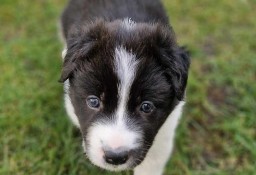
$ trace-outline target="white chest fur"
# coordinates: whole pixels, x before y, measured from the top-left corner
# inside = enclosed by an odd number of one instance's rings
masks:
[[[163,125],[160,129],[154,140],[153,144],[144,160],[140,165],[136,167],[134,171],[134,175],[160,175],[164,172],[164,168],[171,154],[174,142],[175,130],[178,124],[182,111],[183,106],[186,102],[180,102],[169,116]]]

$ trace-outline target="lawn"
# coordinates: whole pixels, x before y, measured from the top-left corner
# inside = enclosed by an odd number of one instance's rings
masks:
[[[184,114],[177,132],[176,143],[173,155],[167,166],[165,175],[256,175],[256,52],[256,0],[217,0],[213,1],[195,0],[180,1],[176,0],[165,0],[164,3],[170,17],[171,22],[176,32],[179,43],[188,47],[191,52],[192,61],[187,92],[187,103]],[[83,157],[79,132],[72,126],[67,117],[63,105],[63,94],[62,85],[57,82],[61,68],[61,44],[58,39],[56,22],[65,4],[64,0],[1,0],[0,11],[0,146],[0,175],[18,175],[22,174],[43,175],[80,175],[114,174],[116,173],[108,173],[93,166]],[[130,174],[124,171],[123,175]]]

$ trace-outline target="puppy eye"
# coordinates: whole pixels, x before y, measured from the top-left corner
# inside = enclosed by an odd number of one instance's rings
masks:
[[[92,95],[90,96],[86,99],[86,101],[87,105],[92,108],[99,108],[100,106],[100,101],[98,97]]]
[[[141,111],[145,113],[151,113],[154,109],[155,108],[152,102],[146,101],[142,103],[140,108],[140,112]]]

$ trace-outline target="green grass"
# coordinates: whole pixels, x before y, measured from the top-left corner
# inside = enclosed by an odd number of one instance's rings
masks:
[[[218,0],[214,1],[194,0],[181,1],[177,0],[165,0],[165,5],[180,44],[187,45],[191,52],[192,62],[188,86],[186,108],[178,130],[175,148],[172,158],[168,164],[165,175],[252,175],[256,174],[256,70],[256,22],[255,17],[256,1],[252,0]],[[79,134],[70,123],[65,113],[62,100],[63,94],[62,86],[57,81],[60,75],[61,63],[60,55],[61,47],[57,34],[56,22],[65,4],[64,0],[46,0],[42,1],[16,0],[1,0],[0,13],[0,147],[0,175],[24,174],[47,175],[66,174],[70,175],[85,174],[92,175],[108,173],[93,166],[82,156],[81,142]]]

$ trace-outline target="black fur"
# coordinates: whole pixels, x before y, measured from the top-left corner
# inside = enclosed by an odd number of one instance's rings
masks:
[[[71,0],[68,6],[62,16],[62,23],[63,31],[67,44],[67,52],[63,66],[60,82],[65,82],[68,78],[70,82],[69,94],[77,116],[78,116],[82,134],[86,139],[87,129],[92,123],[97,121],[112,121],[111,117],[117,106],[118,100],[118,87],[119,81],[114,69],[114,58],[115,48],[122,45],[126,50],[134,53],[139,61],[139,66],[137,74],[130,91],[128,105],[129,119],[127,122],[132,123],[131,127],[143,131],[145,138],[143,142],[144,148],[139,149],[148,150],[153,141],[155,136],[167,117],[179,101],[183,100],[187,81],[189,65],[190,63],[188,54],[183,47],[178,46],[176,40],[175,35],[172,29],[168,24],[168,19],[159,0]],[[100,97],[103,107],[98,111],[94,111],[86,106],[86,98],[90,95],[95,95]],[[140,103],[146,100],[154,102],[156,109],[151,115],[141,113],[139,109]],[[136,22],[136,30],[129,31],[122,28],[122,20],[128,17]],[[133,166],[139,164],[143,159],[147,152],[139,150],[134,150],[133,156],[140,161],[136,161]]]
[[[159,0],[70,0],[69,4],[62,15],[61,22],[62,20],[63,32],[66,39],[68,34],[71,29],[73,25],[80,25],[87,24],[94,21],[100,17],[106,21],[113,21],[117,19],[123,19],[128,17],[132,19],[133,21],[138,22],[150,22],[148,23],[156,22],[160,22],[164,24],[164,25],[168,25],[168,19],[161,4]]]

